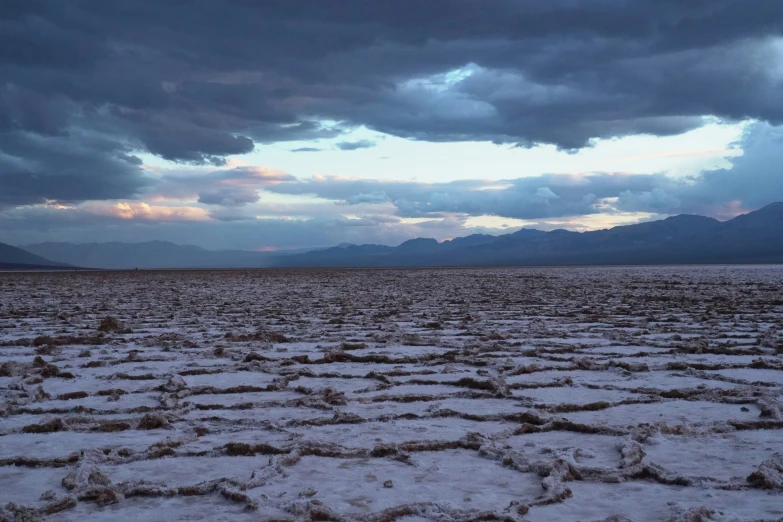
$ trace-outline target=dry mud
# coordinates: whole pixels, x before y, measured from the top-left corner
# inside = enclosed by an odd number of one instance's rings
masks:
[[[614,268],[229,271],[0,274],[0,520],[331,520],[366,521],[557,520],[614,521],[780,520],[783,515],[783,267]]]

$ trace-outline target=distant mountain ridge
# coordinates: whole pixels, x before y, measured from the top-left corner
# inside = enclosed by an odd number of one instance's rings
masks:
[[[148,241],[150,242],[131,243],[115,242],[74,244],[76,243],[53,242],[25,245],[24,249],[39,255],[62,262],[85,267],[105,269],[121,269],[216,268],[258,268],[272,266],[272,260],[278,257],[313,250],[307,249],[294,251],[264,252],[237,250],[208,250],[194,245],[183,245],[162,241]]]
[[[274,266],[297,267],[467,266],[520,265],[660,264],[737,263],[783,263],[783,203],[774,203],[763,208],[724,222],[708,217],[693,215],[679,215],[660,220],[581,233],[564,230],[544,231],[526,229],[500,236],[473,235],[439,243],[433,239],[419,238],[407,241],[396,247],[373,245],[344,246],[277,259]]]
[[[660,220],[581,233],[559,229],[548,232],[527,228],[499,236],[476,234],[440,242],[430,238],[414,238],[396,246],[342,243],[334,247],[295,251],[261,252],[237,250],[212,251],[195,246],[159,241],[136,243],[42,243],[23,246],[24,250],[8,245],[1,245],[16,252],[16,262],[62,264],[105,269],[316,267],[468,266],[521,265],[662,264],[735,263],[783,263],[783,203],[775,203],[724,222],[708,217],[693,215],[679,215]],[[3,251],[0,246],[0,263],[4,262]]]
[[[0,270],[23,270],[46,269],[53,269],[72,268],[70,265],[53,261],[20,248],[8,244],[0,243]]]

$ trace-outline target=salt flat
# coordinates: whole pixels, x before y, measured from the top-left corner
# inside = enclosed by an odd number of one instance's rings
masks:
[[[354,521],[571,520],[600,521],[781,520],[783,511],[783,266],[496,268],[484,269],[187,271],[0,274],[0,520],[348,520]]]

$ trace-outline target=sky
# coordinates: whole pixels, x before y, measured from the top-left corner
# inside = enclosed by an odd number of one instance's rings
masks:
[[[140,0],[128,3],[99,0],[4,0],[0,9],[0,241],[18,245],[49,241],[90,242],[163,240],[215,249],[277,250],[354,243],[398,244],[415,236],[445,239],[477,233],[504,234],[521,228],[591,230],[690,213],[727,219],[783,199],[783,6],[779,0],[225,0]]]

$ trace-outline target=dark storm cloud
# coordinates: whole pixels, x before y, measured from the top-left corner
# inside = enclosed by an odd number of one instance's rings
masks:
[[[188,164],[222,164],[227,156],[249,152],[259,143],[332,137],[356,125],[421,141],[484,140],[526,146],[549,142],[569,151],[587,145],[593,139],[644,133],[659,135],[676,134],[702,125],[705,115],[734,120],[753,118],[783,124],[780,69],[783,3],[778,0],[493,0],[485,2],[470,0],[295,0],[239,1],[177,0],[118,2],[99,0],[6,0],[0,9],[0,153],[4,159],[0,190],[7,203],[64,196],[72,198],[132,197],[144,183],[143,172],[120,157],[140,150]],[[21,140],[36,140],[40,155],[16,155],[11,148]],[[65,171],[54,160],[51,148],[81,164]],[[33,161],[36,169],[19,167]]]
[[[137,157],[125,153],[117,143],[95,136],[81,134],[64,137],[38,135],[30,133],[9,133],[4,136],[0,135],[0,207],[41,203],[47,199],[71,203],[94,199],[110,199],[131,197],[141,192],[153,182],[139,167],[140,161]]]

